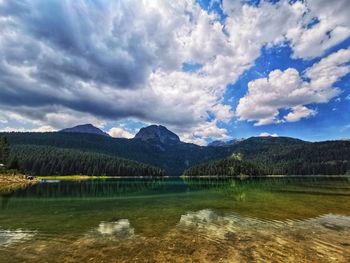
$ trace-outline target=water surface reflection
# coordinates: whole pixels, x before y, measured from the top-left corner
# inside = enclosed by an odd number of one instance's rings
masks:
[[[1,197],[0,222],[0,262],[47,262],[49,258],[51,262],[162,262],[166,261],[185,262],[191,261],[230,262],[274,261],[279,262],[350,262],[350,181],[346,178],[269,178],[238,180],[213,178],[209,179],[188,179],[152,180],[138,179],[92,180],[77,182],[44,183],[15,191]]]

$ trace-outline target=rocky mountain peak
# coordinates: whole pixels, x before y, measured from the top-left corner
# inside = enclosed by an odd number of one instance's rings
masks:
[[[165,127],[160,125],[150,125],[150,126],[139,129],[141,130],[135,135],[134,139],[139,139],[143,141],[151,141],[160,142],[164,144],[178,143],[180,142],[180,138],[174,133],[169,130]]]

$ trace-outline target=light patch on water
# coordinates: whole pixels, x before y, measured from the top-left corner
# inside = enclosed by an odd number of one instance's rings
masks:
[[[62,181],[60,180],[46,179],[44,179],[40,182],[43,183],[59,183]]]
[[[226,234],[232,232],[241,232],[242,230],[246,230],[253,231],[259,229],[264,228],[267,222],[263,221],[253,218],[241,217],[235,214],[231,214],[226,216],[220,216],[210,209],[206,209],[195,212],[189,212],[186,214],[181,216],[178,226],[181,228],[185,228],[188,227],[197,229],[198,231],[205,232],[210,236],[214,236],[217,238],[225,239]],[[275,222],[277,225],[278,221]]]
[[[1,230],[0,228],[0,246],[7,247],[11,245],[16,243],[23,242],[30,240],[35,234],[35,232],[29,231],[25,231],[20,229],[16,230]]]
[[[344,216],[331,214],[327,214],[313,219],[311,219],[310,222],[324,227],[331,230],[338,231],[350,230],[350,217],[348,216]]]
[[[304,230],[306,233],[314,230],[321,234],[326,231],[335,233],[340,232],[350,232],[350,217],[338,215],[330,214],[323,215],[319,217],[303,220],[287,220],[283,221],[277,220],[266,220],[254,218],[244,217],[237,214],[232,214],[220,216],[210,209],[206,209],[195,212],[189,212],[186,214],[181,216],[178,226],[183,229],[190,228],[203,233],[208,236],[220,239],[226,239],[228,234],[235,233],[240,234],[244,233],[245,236],[253,237],[258,234],[261,235],[277,235],[283,232],[287,233],[293,230]]]
[[[133,236],[135,231],[133,227],[131,227],[130,221],[127,219],[120,219],[120,220],[113,222],[101,222],[97,228],[97,233],[103,236],[107,237],[111,237],[119,239],[123,239],[128,238]]]
[[[209,223],[213,223],[218,221],[219,220],[219,216],[214,212],[212,210],[206,209],[205,210],[201,210],[197,212],[190,212],[186,214],[181,216],[180,220],[180,224],[188,226],[199,226],[203,224]]]
[[[273,255],[277,262],[298,262],[302,258],[311,258],[310,262],[323,262],[321,259],[327,259],[324,262],[350,262],[350,217],[331,214],[327,214],[314,218],[302,220],[268,220],[246,217],[241,216],[237,214],[228,214],[220,216],[211,210],[206,209],[195,212],[189,212],[181,217],[178,226],[182,233],[186,233],[190,232],[212,242],[220,244],[225,244],[234,250],[234,254],[239,254],[243,251],[250,249],[251,257],[258,259],[263,262],[267,260],[267,255]]]

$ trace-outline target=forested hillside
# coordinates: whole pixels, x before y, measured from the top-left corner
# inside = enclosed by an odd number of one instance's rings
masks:
[[[220,147],[223,148],[229,148],[231,151],[231,153],[240,153],[246,157],[244,158],[256,156],[257,154],[261,154],[268,153],[274,149],[291,149],[295,147],[303,147],[311,142],[306,142],[298,139],[287,137],[251,137],[238,143],[234,145],[230,146]]]
[[[183,175],[186,176],[231,176],[233,177],[245,175],[252,176],[264,176],[264,171],[257,166],[252,163],[240,160],[236,158],[229,158],[223,160],[208,162],[210,163],[198,165],[186,170]]]
[[[216,175],[240,175],[238,174],[256,175],[255,171],[259,171],[260,175],[268,174],[273,175],[339,175],[350,174],[350,141],[333,141],[310,143],[299,143],[288,145],[281,145],[277,143],[274,145],[269,144],[268,147],[263,147],[264,144],[254,139],[244,145],[243,143],[234,149],[235,153],[232,156],[238,156],[244,162],[238,162],[236,158],[229,158],[219,161],[210,162],[205,164],[188,169],[184,173],[185,176]],[[256,142],[255,151],[253,146],[252,141]]]
[[[17,168],[22,172],[34,175],[76,175],[78,174],[96,176],[161,176],[166,175],[162,169],[150,165],[144,164],[134,161],[118,158],[103,154],[88,152],[83,152],[78,150],[66,149],[61,149],[49,146],[19,145],[14,145],[11,150],[9,165],[13,168]]]
[[[137,139],[122,139],[90,134],[74,133],[53,132],[51,133],[5,133],[11,145],[21,145],[29,151],[32,146],[50,146],[67,149],[72,149],[89,152],[106,154],[115,157],[123,158],[153,165],[164,169],[168,175],[181,175],[184,170],[194,165],[212,160],[225,158],[230,155],[232,151],[228,148],[202,147],[197,145],[184,143],[170,144],[164,144],[157,142],[148,142]]]
[[[9,155],[10,153],[10,148],[7,139],[7,137],[3,136],[2,137],[0,133],[0,163],[1,167],[7,164]]]
[[[268,174],[286,174],[290,175],[294,174],[303,175],[315,175],[319,174],[328,175],[333,175],[350,173],[350,141],[327,141],[325,142],[308,143],[303,145],[297,145],[272,147],[266,152],[258,152],[253,155],[247,155],[246,159],[255,163],[264,169]]]

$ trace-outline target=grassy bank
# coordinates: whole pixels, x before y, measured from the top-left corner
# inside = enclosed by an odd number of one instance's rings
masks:
[[[85,180],[104,179],[112,179],[123,178],[121,179],[130,178],[140,178],[138,179],[147,178],[153,179],[156,178],[168,178],[168,176],[157,177],[155,176],[96,176],[76,175],[65,175],[63,176],[38,176],[37,178],[41,180],[73,180],[71,181],[78,180],[76,181]]]
[[[0,173],[0,193],[5,192],[12,191],[18,188],[25,187],[29,185],[38,183],[40,181],[36,178],[30,179],[28,179],[28,177],[21,174],[15,172],[11,173],[7,173],[3,172],[4,173]]]
[[[107,176],[96,176],[78,175],[69,175],[65,176],[41,176],[37,177],[38,179],[43,180],[78,180],[82,180],[99,179],[104,179],[113,178],[115,177]]]

